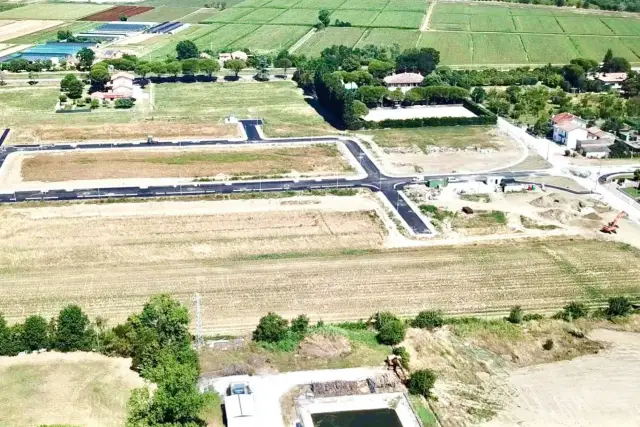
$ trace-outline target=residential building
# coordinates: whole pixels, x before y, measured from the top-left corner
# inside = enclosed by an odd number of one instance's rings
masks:
[[[111,100],[127,98],[133,98],[133,81],[135,77],[133,74],[125,72],[118,72],[111,77],[111,81],[106,86],[106,92],[95,92],[90,96],[95,99],[106,99]]]
[[[553,125],[553,141],[566,145],[568,149],[574,150],[576,149],[578,140],[585,140],[588,136],[587,128],[580,121],[568,120]]]
[[[618,90],[621,89],[621,84],[628,79],[628,74],[624,72],[619,72],[617,73],[598,73],[593,77],[602,83],[605,87]]]
[[[609,156],[610,152],[609,146],[610,146],[616,141],[604,138],[602,139],[591,139],[581,140],[577,142],[576,150],[584,156],[591,158],[603,158]]]
[[[235,52],[227,53],[221,53],[218,55],[218,59],[222,66],[227,61],[232,59],[236,59],[241,60],[246,62],[248,60],[248,56],[245,52],[241,51],[233,51]]]
[[[404,93],[405,93],[414,87],[417,87],[423,82],[424,78],[423,76],[417,73],[402,73],[400,74],[395,74],[385,77],[383,81],[389,90],[393,91],[399,89]]]

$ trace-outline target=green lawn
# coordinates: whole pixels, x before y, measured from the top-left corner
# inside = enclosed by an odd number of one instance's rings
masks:
[[[470,31],[470,15],[466,14],[444,13],[435,13],[431,15],[430,28],[437,30],[462,31]]]
[[[329,10],[336,9],[350,1],[351,0],[323,0],[321,4],[323,7]],[[317,0],[302,0],[296,4],[293,8],[312,9],[317,9],[320,5]]]
[[[202,9],[197,12],[191,14],[182,18],[181,21],[187,23],[195,24],[207,21],[212,19],[219,11],[216,9],[212,9],[206,8],[208,9]]]
[[[235,22],[244,16],[254,11],[256,9],[246,8],[229,8],[215,14],[210,18],[205,20],[212,22],[231,23]]]
[[[353,47],[361,37],[365,30],[362,28],[354,28],[344,27],[340,28],[336,27],[330,27],[316,33],[301,46],[295,53],[304,54],[308,56],[319,56],[322,51],[323,50],[334,45],[343,45]]]
[[[636,19],[620,18],[602,17],[601,21],[608,27],[617,35],[623,35],[640,36],[640,27]]]
[[[271,0],[244,0],[246,1],[241,1],[236,4],[235,7],[243,8],[244,7],[257,8],[266,6],[267,4],[271,2]]]
[[[632,42],[638,43],[640,39],[636,38],[632,39],[626,39],[626,43],[617,37],[600,37],[578,36],[571,36],[570,38],[581,54],[581,57],[590,58],[599,61],[602,59],[608,49],[612,49],[615,55],[618,56],[624,57],[631,62],[638,62],[640,61],[638,57],[627,45]]]
[[[0,12],[0,20],[11,19],[58,20],[75,20],[101,11],[113,7],[110,5],[105,5],[69,3],[58,3],[54,4],[44,3],[30,4],[17,8],[2,12]]]
[[[302,0],[273,0],[266,4],[266,7],[273,8],[277,8],[288,9],[294,6]]]
[[[624,192],[635,199],[640,199],[640,189],[639,191],[637,187],[629,187],[631,188],[627,188],[623,189]]]

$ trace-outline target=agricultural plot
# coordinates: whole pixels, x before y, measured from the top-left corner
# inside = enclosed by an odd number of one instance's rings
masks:
[[[433,13],[430,22],[430,27],[436,30],[468,31],[470,30],[470,15],[465,14],[443,13]]]
[[[235,22],[242,17],[252,12],[255,9],[245,8],[229,8],[213,15],[210,19],[206,19],[204,22],[210,22],[231,23]]]
[[[211,20],[219,11],[216,9],[202,9],[198,11],[183,17],[180,21],[187,23],[195,24]]]
[[[362,39],[358,42],[357,47],[363,47],[368,45],[385,46],[391,47],[394,44],[398,44],[401,50],[403,50],[416,47],[416,44],[420,36],[420,32],[414,30],[410,30],[387,28],[373,28],[368,30]]]
[[[516,32],[551,34],[564,34],[563,30],[559,25],[554,16],[525,16],[519,15],[513,17]]]
[[[30,4],[20,7],[8,10],[0,13],[0,20],[8,19],[29,20],[74,20],[108,9],[113,6],[109,5],[59,3],[52,4],[46,3],[39,3],[37,4]]]
[[[117,6],[112,8],[111,8],[95,14],[89,16],[85,16],[83,20],[90,21],[118,21],[122,15],[126,16],[128,18],[132,17],[136,15],[144,13],[153,9],[152,7],[140,6]]]
[[[321,6],[329,10],[336,9],[351,0],[322,0]],[[317,9],[320,5],[317,0],[302,0],[296,4],[293,8],[310,9]]]
[[[627,47],[639,58],[640,58],[640,38],[622,37],[623,38],[619,38],[620,42],[621,42]]]
[[[129,21],[138,22],[161,22],[179,20],[183,17],[199,10],[199,8],[179,7],[173,7],[161,6],[149,11],[132,17]]]
[[[467,33],[431,32],[426,32],[421,35],[418,43],[418,47],[432,47],[440,51],[440,58],[442,63],[450,65],[467,64],[472,63],[472,50],[471,46],[472,42],[471,34]]]
[[[330,27],[316,33],[303,44],[297,52],[309,56],[319,56],[323,50],[334,45],[344,45],[352,48],[360,39],[365,31],[365,29],[361,28],[345,27],[341,28],[335,27]]]
[[[471,31],[478,32],[514,32],[515,28],[513,20],[510,15],[494,15],[488,14],[486,15],[479,15],[473,16],[470,20]]]
[[[521,41],[519,36],[514,34],[500,34],[472,33],[473,51],[473,57],[472,59],[474,64],[521,64],[529,62]]]
[[[388,11],[382,11],[373,22],[371,26],[378,27],[414,28],[418,29],[424,16],[424,13],[410,12]]]
[[[202,50],[209,49],[214,51],[223,49],[233,44],[237,40],[241,39],[257,30],[260,26],[251,24],[228,24],[213,31],[203,35],[193,40],[197,47]]]
[[[640,36],[640,23],[635,19],[622,19],[618,18],[602,17],[601,21],[608,27],[617,35],[623,35]]]
[[[347,0],[339,7],[342,9],[355,9],[376,10],[380,10],[384,9],[387,4],[388,4],[389,0]]]
[[[266,23],[272,20],[284,12],[284,9],[268,8],[260,8],[262,9],[257,9],[247,14],[236,20],[237,23]]]
[[[23,36],[35,33],[40,31],[57,27],[63,24],[63,21],[45,20],[28,20],[24,21],[6,21],[7,24],[0,27],[0,41],[5,41],[14,39]]]
[[[614,35],[613,31],[602,22],[599,17],[589,16],[563,16],[556,18],[558,22],[566,34],[573,35]]]
[[[335,10],[330,17],[333,24],[336,20],[340,20],[344,22],[349,22],[355,26],[366,26],[370,25],[379,14],[379,11],[359,10]]]
[[[424,0],[390,0],[384,10],[410,11],[425,12],[428,7],[428,2]]]
[[[568,36],[560,35],[548,35],[524,34],[520,36],[528,56],[530,62],[537,64],[545,64],[550,62],[560,64],[566,64],[571,60],[579,57],[582,55],[576,48]],[[553,46],[553,60],[550,54],[550,46]]]
[[[301,1],[299,0],[273,0],[268,3],[269,4],[264,5],[269,8],[279,8],[286,9],[290,8],[294,6]]]
[[[290,25],[264,25],[255,31],[240,39],[233,41],[232,48],[242,48],[249,47],[254,51],[279,51],[290,47],[305,34],[310,30],[311,27]]]
[[[102,24],[91,22],[80,22],[67,23],[32,33],[21,36],[7,41],[8,43],[17,44],[34,44],[43,43],[49,41],[57,41],[57,34],[58,30],[63,29],[77,33],[91,30]],[[44,21],[48,23],[52,21]],[[1,29],[0,33],[2,33]]]
[[[163,59],[168,56],[172,57],[176,57],[176,47],[179,42],[183,40],[192,40],[194,41],[211,33],[222,26],[224,24],[217,24],[202,26],[194,25],[173,35],[161,35],[150,40],[160,39],[157,42],[147,47],[146,54],[142,55],[146,60]]]
[[[266,6],[272,0],[244,0],[235,5],[234,7],[239,8],[258,8]]]
[[[571,36],[570,38],[580,53],[580,57],[590,58],[599,61],[602,59],[608,49],[612,49],[615,55],[623,57],[632,62],[639,63],[639,57],[627,46],[632,42],[628,41],[627,43],[623,42],[621,38],[613,37],[599,37],[577,36]],[[638,40],[636,39],[623,39],[626,40]]]
[[[317,23],[318,19],[319,9],[291,9],[287,10],[269,23],[276,24],[282,24],[305,25],[313,25]]]

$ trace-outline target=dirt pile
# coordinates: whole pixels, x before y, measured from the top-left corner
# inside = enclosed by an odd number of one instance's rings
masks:
[[[299,353],[302,357],[311,358],[319,358],[328,359],[342,357],[351,353],[352,349],[349,341],[346,337],[339,335],[328,336],[320,334],[313,334],[306,337],[300,344]]]

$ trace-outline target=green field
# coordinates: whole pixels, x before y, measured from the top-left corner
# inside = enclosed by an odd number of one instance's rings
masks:
[[[615,55],[627,58],[631,62],[639,62],[638,56],[627,46],[632,41],[640,44],[640,39],[636,38],[630,39],[628,43],[623,42],[622,38],[608,37],[571,36],[570,38],[582,56],[596,60],[601,60],[608,49],[612,49]]]
[[[566,34],[575,35],[615,35],[598,17],[590,16],[567,16],[565,17],[556,17],[556,19]],[[640,25],[639,21],[636,25]]]
[[[13,44],[34,44],[57,40],[57,34],[58,30],[63,29],[69,30],[75,33],[89,30],[101,25],[101,23],[91,22],[75,22],[60,25],[52,28],[50,28],[33,33],[25,35],[6,41],[6,43]]]
[[[234,22],[238,23],[266,23],[271,21],[283,13],[284,11],[283,9],[271,8],[263,8],[259,9],[256,9],[249,13],[241,17]]]
[[[412,12],[388,11],[382,11],[373,22],[372,27],[384,27],[407,28],[413,28],[418,29],[424,16],[424,13]]]
[[[367,10],[337,10],[332,13],[330,17],[333,24],[336,20],[340,20],[345,22],[349,22],[355,26],[369,26],[373,22],[379,14],[379,11]]]
[[[316,33],[301,46],[295,53],[304,54],[308,56],[319,56],[324,49],[335,45],[343,45],[352,47],[356,44],[366,30],[362,28],[350,28],[346,27],[342,28],[330,27]]]
[[[30,4],[17,8],[2,12],[0,12],[0,20],[10,19],[27,20],[25,19],[40,20],[75,20],[101,11],[113,7],[109,5],[83,4],[59,3],[55,4],[43,3],[37,4]]]
[[[478,64],[517,64],[529,62],[521,41],[519,35],[509,34],[500,34],[472,33],[473,53],[473,63]]]
[[[278,51],[289,48],[291,46],[305,34],[310,30],[310,27],[303,26],[283,25],[265,25],[248,35],[234,42],[232,47],[240,49],[247,47],[257,51],[272,51],[270,50]]]
[[[288,9],[300,2],[300,0],[273,0],[266,4],[266,7],[273,8],[277,8]]]
[[[232,23],[235,22],[242,17],[252,12],[254,9],[244,8],[229,8],[215,14],[210,18],[205,21],[228,23]]]
[[[161,22],[177,20],[181,20],[183,17],[199,10],[201,8],[179,7],[175,7],[161,6],[144,13],[130,17],[127,21],[140,22]]]
[[[339,7],[342,9],[355,9],[376,10],[380,10],[384,9],[387,4],[389,0],[347,0]],[[319,3],[322,5],[322,2]]]
[[[319,6],[319,2],[316,0],[302,0],[296,4],[293,8],[312,9],[317,9]],[[323,7],[330,10],[339,8],[343,4],[350,0],[323,0],[321,4]]]
[[[440,55],[441,63],[446,64],[468,64],[472,63],[471,37],[471,33],[449,33],[427,32],[422,34],[418,43],[418,47],[432,47],[440,51]]]
[[[197,47],[202,50],[209,49],[213,51],[220,50],[232,46],[234,42],[252,33],[258,29],[260,25],[248,24],[227,24],[194,40],[193,40]]]
[[[267,4],[271,2],[271,0],[246,0],[240,2],[235,5],[235,7],[244,8],[242,7],[256,8],[263,7],[267,5]]]
[[[371,44],[381,46],[390,46],[394,44],[398,44],[402,50],[403,50],[415,47],[420,36],[420,32],[415,30],[411,30],[387,28],[373,28],[367,31],[367,32],[357,45],[357,47],[362,47]]]
[[[145,60],[163,59],[168,56],[175,57],[176,55],[176,47],[179,42],[183,40],[192,40],[195,42],[198,38],[205,37],[209,34],[224,25],[222,24],[201,26],[194,25],[173,35],[162,35],[150,39],[153,41],[157,39],[157,42],[150,45],[143,56]]]
[[[515,26],[511,16],[493,15],[486,14],[488,15],[481,15],[473,16],[470,20],[470,29],[474,32],[515,32]]]
[[[421,0],[390,0],[384,10],[412,11],[417,11],[422,12],[426,11],[428,6],[428,2]]]
[[[291,9],[287,10],[272,21],[270,22],[273,24],[282,24],[305,25],[315,25],[318,21],[318,16],[321,9]]]
[[[209,8],[205,9],[202,9],[197,12],[191,14],[182,18],[181,21],[187,23],[195,24],[209,20],[215,16],[215,15],[220,12],[216,9]]]
[[[614,18],[604,17],[600,20],[608,27],[617,35],[621,35],[640,36],[640,26],[633,20]]]
[[[571,60],[581,56],[580,52],[575,47],[575,46],[568,37],[559,35],[547,35],[529,34],[520,36],[531,63],[543,63],[549,60],[549,46],[552,46],[556,56],[556,60],[560,63],[567,63]]]
[[[564,34],[563,30],[554,16],[513,16],[513,20],[516,32],[529,33],[558,34]]]

